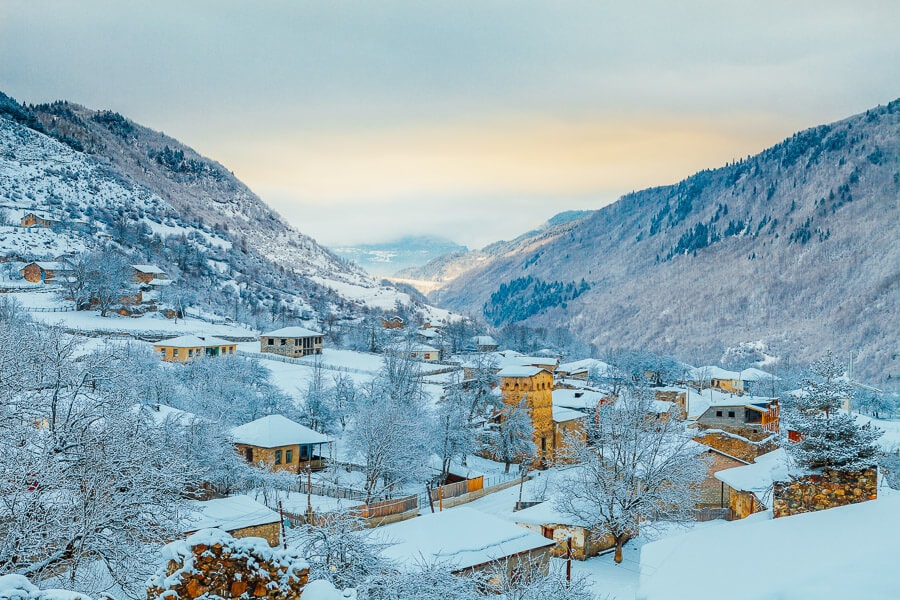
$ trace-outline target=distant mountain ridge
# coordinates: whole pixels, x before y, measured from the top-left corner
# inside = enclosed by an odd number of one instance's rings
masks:
[[[704,170],[675,185],[653,188],[630,194],[574,223],[549,229],[514,247],[501,242],[502,250],[448,282],[428,297],[450,308],[493,316],[495,325],[518,321],[537,326],[568,325],[578,336],[600,348],[643,348],[670,353],[688,362],[702,363],[720,358],[725,350],[746,342],[760,342],[787,361],[808,361],[829,348],[843,356],[855,352],[855,371],[873,381],[890,382],[899,378],[897,338],[900,320],[900,99],[841,121],[808,129],[757,155],[715,170]],[[583,278],[590,288],[584,292],[559,296],[555,304],[544,299],[537,314],[515,308],[538,286],[577,285]]]
[[[518,236],[512,240],[494,242],[479,250],[459,251],[451,252],[434,258],[423,266],[404,269],[396,273],[397,277],[412,281],[422,281],[446,284],[467,271],[477,268],[482,268],[497,259],[510,253],[515,253],[540,244],[561,232],[568,230],[574,224],[590,215],[592,211],[571,210],[556,214],[539,227]]]
[[[330,248],[335,254],[360,266],[374,276],[388,276],[405,269],[420,267],[434,258],[450,253],[465,252],[469,249],[444,237],[419,235],[420,236],[406,236],[388,242],[335,247]]]

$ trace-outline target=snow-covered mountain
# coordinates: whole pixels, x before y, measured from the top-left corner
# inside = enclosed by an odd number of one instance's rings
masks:
[[[717,361],[726,350],[751,341],[785,360],[806,361],[830,348],[842,356],[855,353],[855,372],[874,381],[895,383],[900,374],[897,346],[900,317],[900,99],[843,121],[806,130],[755,156],[712,170],[705,170],[677,184],[633,193],[581,220],[531,235],[474,265],[429,296],[449,308],[483,314],[497,325],[519,321],[536,326],[566,325],[576,335],[600,348],[644,348],[670,353],[690,363]]]
[[[378,276],[387,276],[392,275],[403,269],[420,267],[437,257],[450,253],[467,252],[467,248],[445,238],[434,236],[406,236],[389,242],[337,247],[330,248],[334,253],[363,267],[368,273]]]
[[[168,136],[141,126],[112,111],[94,111],[65,101],[27,107],[0,93],[0,210],[8,223],[0,228],[0,255],[19,260],[50,259],[110,241],[142,262],[156,262],[191,285],[201,301],[227,312],[265,315],[303,314],[323,318],[327,313],[350,314],[364,307],[391,307],[397,302],[410,303],[410,296],[377,282],[356,265],[342,259],[287,224],[227,169]],[[20,216],[30,211],[43,211],[60,224],[52,229],[14,227]]]

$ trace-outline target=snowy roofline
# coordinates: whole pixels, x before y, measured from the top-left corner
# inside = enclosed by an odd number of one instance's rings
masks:
[[[236,443],[259,447],[270,448],[295,445],[315,445],[332,442],[331,438],[293,421],[281,415],[269,415],[243,425],[232,428],[230,432],[233,440]]]
[[[260,337],[271,337],[292,338],[311,337],[322,336],[322,333],[298,326],[293,326],[289,327],[286,327],[260,334]]]

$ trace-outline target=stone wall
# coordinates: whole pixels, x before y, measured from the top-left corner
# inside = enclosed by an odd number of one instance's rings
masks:
[[[147,600],[172,599],[192,600],[202,596],[206,597],[283,600],[299,598],[309,578],[309,568],[296,549],[270,548],[264,540],[257,538],[238,539],[220,530],[206,528],[181,541],[171,543],[163,548],[162,555],[166,563],[148,584]]]
[[[860,471],[848,472],[825,470],[820,474],[812,474],[793,478],[789,481],[775,482],[773,496],[773,510],[775,518],[826,509],[876,499],[877,495],[877,476],[875,468]]]
[[[744,461],[751,464],[758,456],[769,453],[777,448],[773,434],[767,432],[763,435],[748,433],[747,437],[732,433],[718,432],[703,432],[692,438],[697,442]]]
[[[728,505],[729,499],[725,484],[720,481],[715,477],[715,473],[727,469],[744,466],[744,463],[713,451],[706,451],[703,456],[707,462],[707,474],[700,486],[696,508],[722,508]]]

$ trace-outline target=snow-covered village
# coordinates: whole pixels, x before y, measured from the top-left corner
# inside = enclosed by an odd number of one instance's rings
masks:
[[[0,8],[0,600],[792,600],[900,599],[900,582],[891,569],[900,553],[900,130],[898,5],[891,2],[730,6],[586,3],[286,3],[58,3],[36,0]]]

